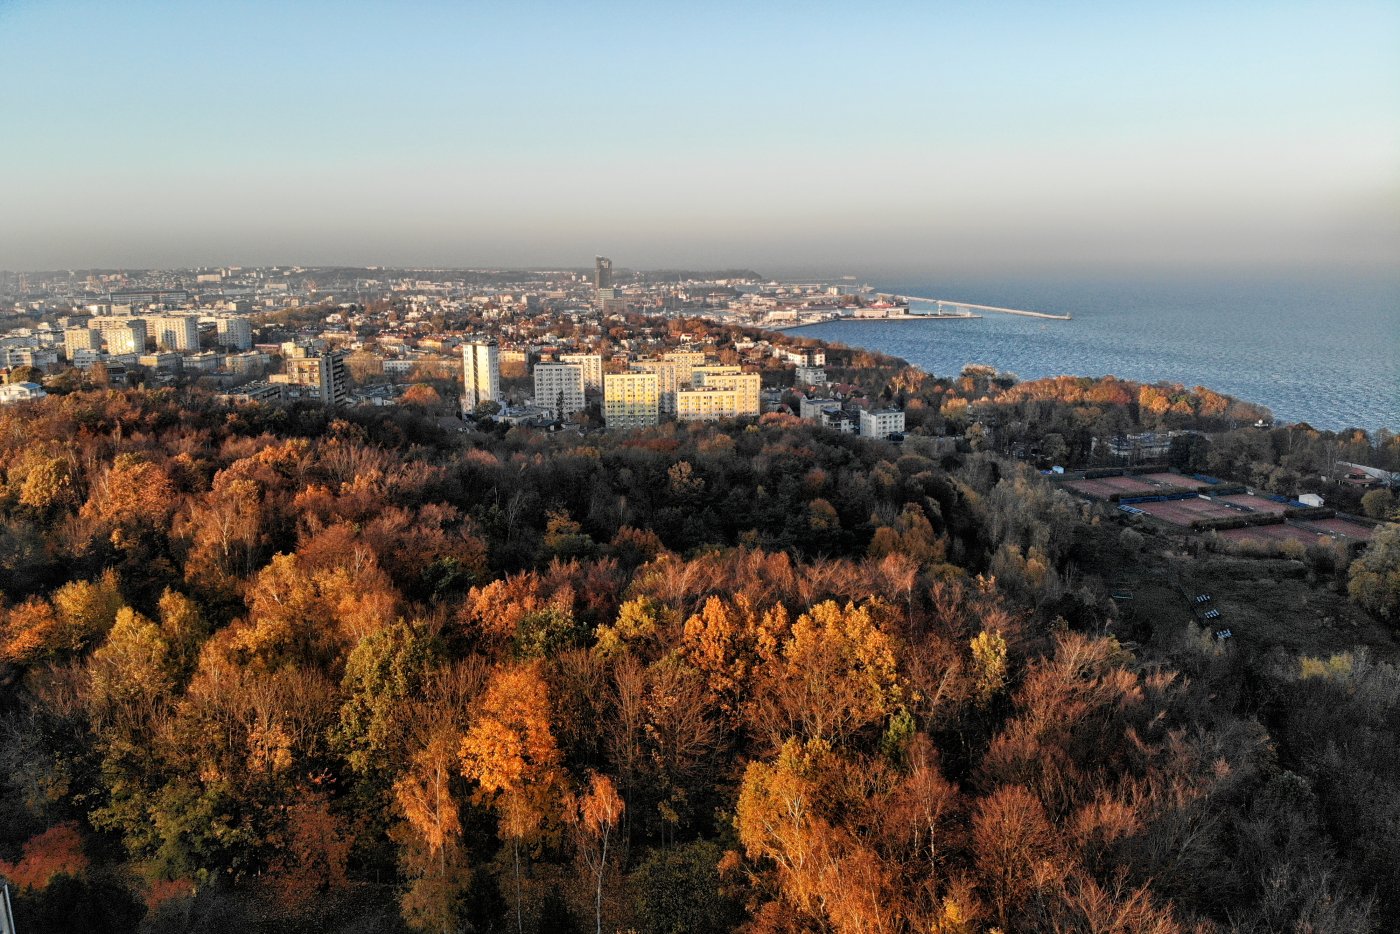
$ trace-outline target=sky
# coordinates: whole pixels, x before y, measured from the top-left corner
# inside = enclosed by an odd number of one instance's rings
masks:
[[[600,252],[627,266],[918,274],[1155,269],[1400,269],[1400,3],[1324,2],[981,3],[661,2],[200,2],[0,0],[0,269],[281,264],[582,267]]]

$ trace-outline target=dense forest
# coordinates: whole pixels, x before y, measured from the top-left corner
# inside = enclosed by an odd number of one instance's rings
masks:
[[[11,883],[20,931],[337,931],[940,932],[1354,932],[1394,930],[1400,904],[1400,670],[1374,652],[1246,655],[1187,625],[1166,639],[1130,640],[1096,568],[1122,559],[1119,531],[1019,463],[970,441],[937,458],[769,414],[759,424],[673,425],[632,433],[448,432],[408,407],[364,411],[221,406],[199,390],[74,392],[0,411],[0,875]],[[914,429],[963,425],[1000,390],[1002,425],[1063,417],[1067,447],[1078,408],[1142,424],[1140,392],[1079,404],[969,375],[959,397],[896,369],[884,391],[915,410]],[[1196,417],[1239,419],[1239,412],[1195,392]]]

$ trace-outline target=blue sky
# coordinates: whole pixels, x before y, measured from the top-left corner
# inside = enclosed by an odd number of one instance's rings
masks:
[[[0,268],[298,262],[463,265],[579,265],[603,251],[624,264],[944,272],[1201,266],[1395,268],[1400,256],[1400,5],[1392,3],[761,3],[185,3],[0,0]]]

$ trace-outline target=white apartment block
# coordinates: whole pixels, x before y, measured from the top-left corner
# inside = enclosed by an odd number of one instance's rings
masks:
[[[217,342],[227,349],[238,351],[247,351],[252,349],[252,328],[250,319],[241,315],[227,315],[216,318]]]
[[[824,367],[826,362],[825,351],[821,348],[789,348],[784,351],[787,361],[798,366],[813,367]]]
[[[661,412],[667,414],[676,414],[676,395],[682,384],[682,372],[688,373],[687,367],[676,361],[666,360],[643,359],[629,362],[629,370],[636,372],[652,373],[657,376],[660,408]]]
[[[496,341],[475,341],[463,345],[464,379],[464,390],[462,400],[463,413],[470,415],[484,402],[501,402],[500,379],[500,351]]]
[[[706,355],[700,351],[672,351],[663,353],[662,359],[675,362],[690,368],[703,366],[706,361]]]
[[[827,384],[827,377],[823,367],[800,366],[795,367],[795,385],[800,386],[821,386]]]
[[[182,359],[181,355],[172,351],[160,351],[138,355],[137,364],[143,367],[159,371],[174,372],[181,369]]]
[[[582,365],[567,363],[542,363],[536,365],[533,372],[536,405],[551,411],[555,418],[562,419],[584,409],[584,371]]]
[[[56,350],[49,350],[30,346],[18,347],[0,348],[0,364],[7,367],[28,366],[44,369],[57,366],[58,355]]]
[[[802,396],[799,400],[799,417],[805,420],[821,421],[824,412],[833,411],[840,411],[841,407],[840,402],[830,399],[810,399]]]
[[[859,433],[861,437],[868,438],[885,439],[894,434],[903,434],[905,427],[905,415],[902,410],[861,411],[859,417]]]
[[[321,402],[327,405],[342,405],[349,401],[349,377],[345,362],[345,351],[325,351],[318,354],[305,354],[286,358],[286,375],[291,383],[313,388]]]
[[[760,412],[761,375],[757,373],[743,373],[736,367],[707,367],[696,369],[693,373],[693,388],[710,388],[733,391],[736,396],[736,416],[758,416]],[[731,370],[734,372],[710,372],[713,370]]]
[[[676,394],[676,418],[681,421],[706,421],[737,417],[739,404],[739,392],[735,390],[710,387],[679,390]]]
[[[178,314],[169,315],[153,315],[145,317],[148,336],[155,338],[158,349],[183,352],[192,352],[199,350],[198,320],[194,315]]]
[[[78,350],[96,351],[102,348],[102,333],[94,329],[83,327],[69,328],[63,332],[65,357],[72,363],[74,359]]]
[[[562,363],[578,365],[582,367],[583,373],[584,389],[586,393],[594,393],[603,391],[603,380],[602,357],[597,354],[589,354],[574,353],[561,355],[559,359]]]
[[[89,322],[89,327],[100,332],[109,352],[113,354],[137,354],[144,353],[147,339],[147,329],[146,322],[140,318],[122,317],[93,317]]]
[[[626,429],[658,425],[659,420],[660,402],[659,381],[656,373],[630,372],[604,375],[604,413],[606,426],[610,429]]]
[[[225,365],[229,371],[243,375],[251,375],[263,373],[271,363],[268,354],[255,351],[246,351],[246,352],[231,354],[226,357]]]
[[[105,362],[107,355],[105,351],[85,348],[76,348],[68,355],[68,361],[71,366],[85,371],[98,362]]]

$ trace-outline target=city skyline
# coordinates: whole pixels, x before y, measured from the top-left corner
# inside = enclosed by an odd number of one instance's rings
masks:
[[[11,183],[0,192],[0,267],[17,269],[295,263],[310,265],[573,266],[599,250],[644,267],[803,269],[882,273],[1172,267],[1349,266],[1393,270],[1400,251],[1400,52],[1400,10],[1378,3],[1134,7],[1001,5],[976,11],[897,4],[658,9],[620,2],[586,9],[543,3],[463,9],[437,4],[276,7],[259,2],[197,6],[0,3],[0,123],[8,130],[0,170]]]

